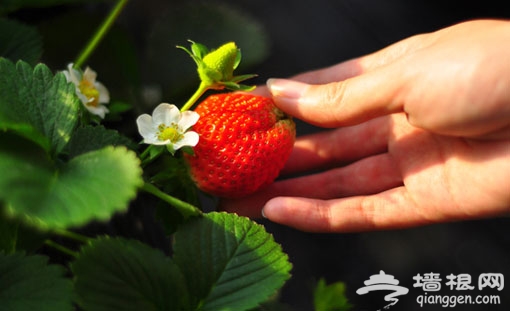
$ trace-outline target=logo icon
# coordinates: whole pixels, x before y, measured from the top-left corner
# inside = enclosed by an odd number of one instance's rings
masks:
[[[388,309],[391,306],[395,305],[399,300],[397,297],[408,293],[409,289],[405,287],[397,285],[400,282],[391,275],[385,274],[385,272],[381,270],[379,274],[377,274],[370,276],[369,280],[364,281],[365,286],[358,289],[356,292],[359,295],[363,295],[373,291],[385,290],[387,291],[392,291],[384,297],[384,300],[390,302],[389,304],[384,307],[384,309]]]

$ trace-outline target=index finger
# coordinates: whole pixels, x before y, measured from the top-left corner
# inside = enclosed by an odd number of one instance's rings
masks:
[[[329,128],[354,125],[381,116],[403,111],[403,103],[400,93],[405,86],[406,82],[398,68],[386,66],[342,81],[320,85],[306,84],[298,81],[279,79],[269,79],[267,83],[276,105],[285,112],[310,124]]]
[[[406,69],[409,65],[408,56],[428,43],[423,35],[417,35],[398,42],[379,51],[326,68],[297,75],[292,80],[282,79],[268,79],[267,88],[263,88],[264,92],[270,92],[279,108],[288,113],[309,123],[324,127],[334,127],[358,124],[376,117],[402,111],[403,109],[405,92],[409,80],[406,76]]]

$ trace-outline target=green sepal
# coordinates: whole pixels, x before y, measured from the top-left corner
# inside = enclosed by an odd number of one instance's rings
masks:
[[[199,43],[194,42],[190,40],[189,42],[193,43],[192,44],[191,46],[192,54],[201,59],[206,55],[209,53],[209,49],[204,45]]]
[[[176,46],[178,49],[182,49],[184,51],[194,60],[198,67],[202,61],[202,57],[197,57],[199,56],[195,55],[193,51],[191,51],[185,47],[183,46],[178,46],[180,45]],[[191,40],[190,42],[192,42]],[[193,42],[192,44],[194,44]]]
[[[229,82],[237,83],[253,78],[259,76],[256,74],[245,74],[247,75],[242,75],[233,77]]]
[[[185,146],[181,148],[182,152],[191,156],[194,156],[195,154],[193,147],[189,146]]]
[[[164,151],[165,150],[165,146],[157,145],[149,145],[143,152],[140,156],[140,158],[142,162],[142,167],[143,167],[157,159]]]
[[[174,149],[172,144],[168,144],[167,143],[166,148],[172,156],[175,156],[176,150]]]
[[[252,86],[239,84],[232,82],[224,82],[220,84],[229,90],[236,91],[243,91],[247,92],[252,91],[256,88],[256,86]]]
[[[234,61],[233,69],[236,70],[239,65],[241,61],[242,57],[242,54],[240,49],[238,49],[237,52],[236,57]]]
[[[150,148],[149,152],[149,158],[152,159],[153,159],[159,156],[164,150],[164,146],[152,145],[148,147]]]

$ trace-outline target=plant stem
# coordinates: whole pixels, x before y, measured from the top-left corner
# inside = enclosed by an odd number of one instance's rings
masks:
[[[140,155],[141,164],[142,168],[143,168],[153,160],[154,159],[149,158],[152,148],[153,150],[153,145],[149,145]]]
[[[153,150],[155,150],[155,148],[158,148],[162,146],[149,145],[140,155],[141,163],[142,168],[143,168],[156,159],[161,153],[161,152],[157,150],[154,152],[158,152],[156,154],[152,154]]]
[[[203,82],[201,82],[198,88],[195,92],[190,98],[182,107],[180,110],[182,112],[190,109],[197,100],[210,88],[210,85]]]
[[[90,238],[74,232],[63,229],[57,229],[54,231],[52,231],[56,234],[60,236],[64,237],[83,243],[88,243],[90,242]]]
[[[76,258],[78,257],[78,253],[74,251],[73,251],[68,248],[53,241],[48,239],[44,243],[48,246],[53,248],[59,251],[72,257]]]
[[[151,149],[153,145],[149,145],[140,155],[140,158],[142,161],[145,160],[146,157],[150,154],[151,150]]]
[[[165,193],[152,184],[145,182],[141,189],[147,192],[152,194],[173,206],[186,218],[192,216],[202,216],[202,211],[197,207]]]
[[[81,67],[86,61],[99,44],[111,27],[129,0],[119,0],[102,24],[98,29],[94,35],[83,49],[74,63],[74,67],[77,68]]]

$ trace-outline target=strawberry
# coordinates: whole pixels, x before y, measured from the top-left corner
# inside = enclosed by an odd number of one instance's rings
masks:
[[[198,67],[198,71],[201,81],[211,84],[218,81],[230,81],[233,77],[233,72],[240,60],[238,58],[240,54],[239,50],[233,41],[222,46],[215,50],[205,55]]]
[[[276,107],[270,98],[243,93],[227,93],[212,95],[199,104],[195,110],[201,117],[193,127],[193,131],[200,135],[199,143],[195,146],[193,155],[185,154],[191,176],[199,188],[205,192],[222,197],[238,197],[247,195],[274,181],[290,155],[295,139],[295,124],[292,119]]]

